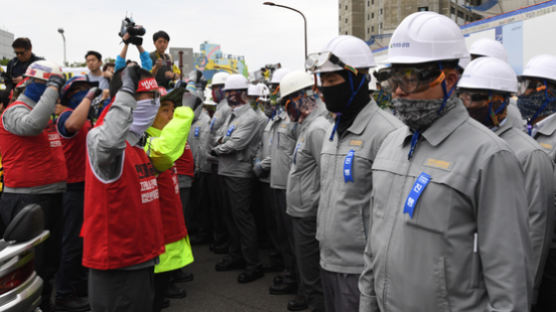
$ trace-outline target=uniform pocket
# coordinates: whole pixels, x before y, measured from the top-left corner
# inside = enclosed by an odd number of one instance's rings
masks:
[[[434,267],[434,271],[433,271],[436,287],[436,298],[437,311],[447,312],[451,311],[448,298],[448,294],[446,282],[446,275],[445,258],[440,256]]]

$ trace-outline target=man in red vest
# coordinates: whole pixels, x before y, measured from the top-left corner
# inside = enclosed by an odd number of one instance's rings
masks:
[[[50,232],[50,238],[37,249],[36,268],[38,274],[44,281],[41,309],[48,312],[51,308],[50,297],[52,290],[51,280],[58,270],[62,217],[62,195],[66,188],[67,172],[61,142],[50,116],[54,113],[59,90],[65,82],[61,67],[52,62],[41,60],[30,64],[24,75],[30,78],[23,93],[4,110],[0,122],[0,151],[4,173],[5,186],[0,205],[0,213],[4,228],[26,204],[35,203],[41,206],[45,214],[45,226]]]
[[[114,102],[104,110],[96,125],[87,136],[87,163],[85,177],[84,223],[81,231],[84,240],[83,253],[83,265],[89,268],[89,302],[93,311],[117,311],[150,312],[153,306],[154,286],[153,281],[154,267],[160,254],[164,252],[164,244],[159,202],[159,192],[156,177],[156,171],[143,149],[145,142],[143,134],[151,125],[159,108],[158,86],[152,74],[133,64],[114,74],[110,89]]]

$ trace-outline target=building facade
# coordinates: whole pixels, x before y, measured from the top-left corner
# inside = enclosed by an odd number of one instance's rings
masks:
[[[483,0],[392,0],[339,0],[339,34],[356,36],[368,42],[374,50],[388,44],[390,36],[397,26],[406,16],[419,11],[433,11],[447,16],[454,20],[460,26],[483,18],[517,9],[521,7],[535,4],[535,0],[507,0],[501,1]]]

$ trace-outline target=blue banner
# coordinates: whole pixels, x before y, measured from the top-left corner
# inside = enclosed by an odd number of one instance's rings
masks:
[[[354,182],[352,169],[353,165],[354,155],[355,151],[353,149],[351,150],[350,150],[346,156],[344,163],[344,171],[343,169],[345,183],[350,182]]]
[[[409,214],[410,218],[413,218],[415,207],[417,203],[419,198],[424,190],[427,186],[431,179],[431,176],[423,172],[419,176],[415,182],[410,193],[409,194],[405,204],[403,213]]]

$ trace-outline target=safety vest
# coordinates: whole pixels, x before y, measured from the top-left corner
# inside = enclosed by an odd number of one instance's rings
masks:
[[[179,192],[179,187],[176,168],[173,167],[158,175],[157,180],[160,197],[160,205],[163,227],[164,243],[167,244],[174,242],[187,236],[187,230],[185,224],[182,205]]]
[[[7,131],[4,127],[2,114],[0,121],[0,152],[2,155],[2,162],[4,170],[4,185],[11,188],[23,188],[47,185],[66,181],[67,175],[67,170],[65,164],[65,160],[60,137],[56,131],[54,122],[50,121],[47,127],[39,134],[35,136],[19,136]],[[33,109],[25,103],[20,101],[16,101],[7,107],[5,111],[16,105],[22,105],[31,110]]]
[[[66,137],[58,131],[61,139],[66,162],[67,173],[68,171],[67,183],[74,183],[83,182],[85,179],[86,147],[86,140],[87,134],[92,127],[91,122],[87,119],[82,128],[71,137]],[[68,108],[62,113],[69,112],[73,112],[73,109]],[[58,130],[58,126],[55,128]]]
[[[130,146],[126,141],[126,147],[123,154],[122,172],[119,178],[114,181],[102,181],[92,170],[88,156],[85,175],[84,223],[81,233],[83,240],[83,266],[99,270],[117,269],[142,263],[152,259],[164,252],[164,244],[159,202],[159,191],[157,183],[155,170],[142,148]],[[97,127],[103,124],[103,118],[97,122]]]

